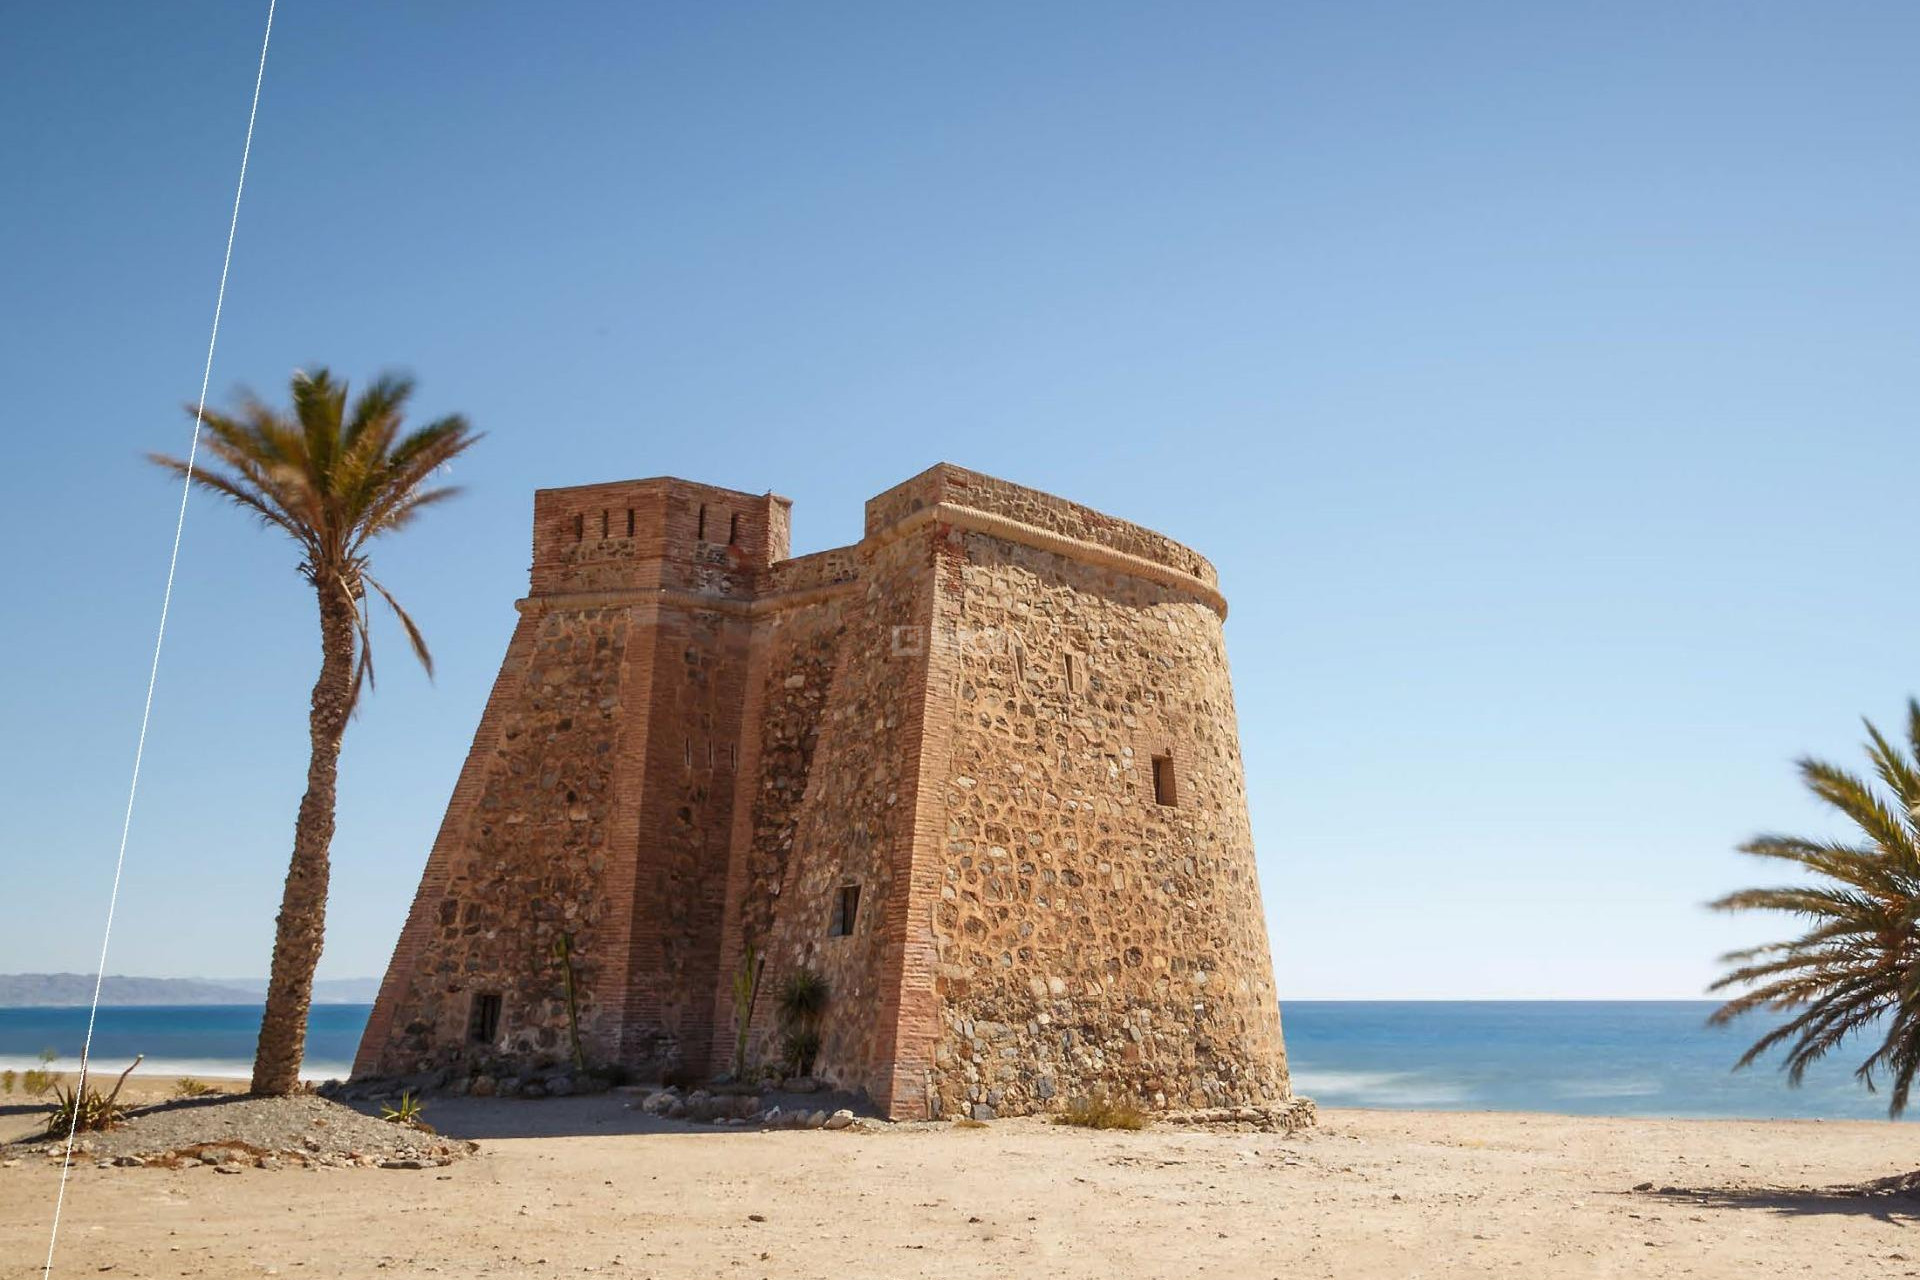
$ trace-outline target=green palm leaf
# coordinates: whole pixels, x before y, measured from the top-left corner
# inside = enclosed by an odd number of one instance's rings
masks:
[[[1798,762],[1807,789],[1857,827],[1865,840],[1849,843],[1767,834],[1740,847],[1751,856],[1797,865],[1809,876],[1804,883],[1739,890],[1708,904],[1717,911],[1774,911],[1801,919],[1805,927],[1797,937],[1729,953],[1721,959],[1731,967],[1712,985],[1713,990],[1743,989],[1710,1015],[1716,1025],[1762,1010],[1783,1018],[1754,1042],[1735,1065],[1742,1068],[1780,1049],[1790,1084],[1799,1085],[1808,1070],[1858,1037],[1877,1036],[1880,1040],[1853,1073],[1871,1091],[1883,1077],[1891,1082],[1890,1115],[1903,1113],[1920,1063],[1920,815],[1920,701],[1909,700],[1906,748],[1896,745],[1868,721],[1866,751],[1876,783],[1820,760]]]

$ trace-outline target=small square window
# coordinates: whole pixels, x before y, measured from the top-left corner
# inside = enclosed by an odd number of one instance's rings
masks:
[[[1156,802],[1163,806],[1172,807],[1177,805],[1177,790],[1173,758],[1169,755],[1157,755],[1152,758],[1152,774]]]
[[[469,1021],[469,1039],[474,1043],[491,1044],[497,1039],[502,1007],[502,996],[498,993],[476,993],[472,999]]]
[[[846,885],[838,889],[828,935],[835,937],[848,936],[853,933],[857,915],[860,893],[859,885]]]

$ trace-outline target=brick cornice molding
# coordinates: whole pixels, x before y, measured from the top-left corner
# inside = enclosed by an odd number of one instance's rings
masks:
[[[1092,566],[1112,569],[1168,587],[1200,599],[1223,620],[1227,617],[1227,603],[1221,591],[1198,577],[1162,563],[1041,528],[1015,519],[961,504],[943,501],[923,508],[869,535],[868,542],[882,545],[936,523],[980,533],[1043,550]]]
[[[538,616],[548,612],[661,605],[728,614],[743,617],[758,617],[788,609],[802,607],[848,593],[860,585],[860,579],[854,578],[816,586],[751,597],[724,596],[670,588],[553,593],[528,596],[515,601],[515,608],[524,616]]]

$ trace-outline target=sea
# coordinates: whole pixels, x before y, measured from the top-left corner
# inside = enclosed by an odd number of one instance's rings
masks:
[[[1774,1060],[1735,1072],[1732,1064],[1768,1024],[1754,1018],[1725,1029],[1706,1025],[1712,1001],[1453,1002],[1291,1001],[1283,1004],[1283,1021],[1294,1088],[1325,1106],[1423,1110],[1527,1111],[1641,1117],[1883,1119],[1887,1094],[1868,1092],[1850,1073],[1867,1047],[1850,1046],[1792,1088]],[[102,1007],[94,1038],[93,1070],[115,1073],[138,1052],[146,1055],[143,1076],[247,1076],[261,1012],[257,1006]],[[56,1067],[77,1065],[88,1019],[85,1008],[0,1008],[0,1069],[36,1067],[43,1051],[52,1050]],[[303,1075],[316,1079],[345,1077],[371,1007],[363,1003],[313,1006]]]

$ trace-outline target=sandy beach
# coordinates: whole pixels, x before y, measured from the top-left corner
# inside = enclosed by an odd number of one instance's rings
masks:
[[[1920,1199],[1862,1192],[1878,1179],[1920,1168],[1920,1127],[1858,1122],[1669,1121],[1491,1113],[1326,1111],[1318,1128],[1292,1136],[1162,1126],[1138,1133],[1096,1133],[1016,1119],[981,1127],[865,1125],[845,1132],[717,1130],[646,1117],[615,1095],[527,1102],[435,1099],[429,1113],[444,1132],[480,1141],[477,1155],[440,1169],[184,1170],[75,1167],[55,1274],[157,1277],[577,1276],[798,1278],[1007,1276],[1116,1277],[1691,1277],[1920,1275]],[[58,1178],[57,1164],[12,1148],[0,1176],[0,1277],[38,1275]],[[17,1098],[0,1111],[0,1137],[15,1138],[38,1127]]]

